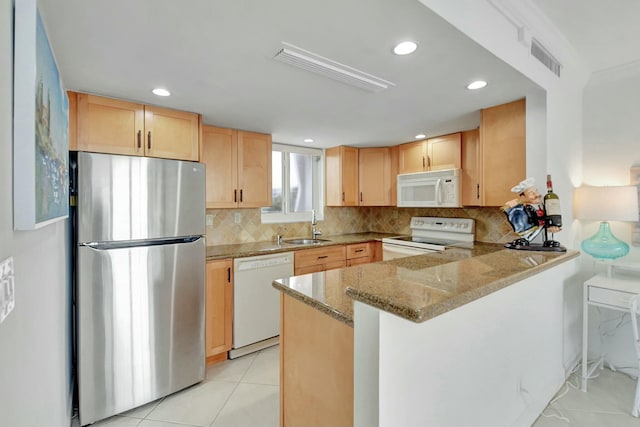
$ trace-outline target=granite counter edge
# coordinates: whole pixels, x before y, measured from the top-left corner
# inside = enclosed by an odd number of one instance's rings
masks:
[[[508,276],[494,281],[486,285],[455,296],[439,303],[437,303],[418,309],[394,303],[392,300],[381,298],[374,294],[369,293],[347,286],[344,292],[352,299],[366,304],[398,316],[416,323],[421,323],[459,307],[469,303],[530,277],[578,257],[581,253],[578,251],[568,251],[566,254],[550,260],[545,263],[522,272],[512,274]]]

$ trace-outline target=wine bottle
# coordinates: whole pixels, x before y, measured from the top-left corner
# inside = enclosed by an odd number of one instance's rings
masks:
[[[562,221],[560,205],[560,201],[558,195],[553,192],[553,187],[551,177],[551,175],[547,175],[547,194],[544,195],[543,201],[545,212],[546,221],[546,225],[549,227],[553,226],[562,227]]]

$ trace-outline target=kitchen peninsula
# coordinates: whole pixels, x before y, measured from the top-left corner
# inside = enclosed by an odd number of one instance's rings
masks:
[[[501,245],[476,243],[473,249],[452,248],[442,252],[281,279],[273,283],[281,293],[281,425],[335,425],[380,426],[404,425],[462,426],[531,425],[564,380],[562,322],[563,285],[556,277],[580,254],[575,251],[552,253],[506,250]]]

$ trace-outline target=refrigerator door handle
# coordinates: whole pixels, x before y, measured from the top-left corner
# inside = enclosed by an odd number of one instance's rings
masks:
[[[187,237],[173,238],[147,239],[110,242],[85,242],[77,244],[80,246],[88,247],[95,250],[106,250],[128,248],[147,246],[153,246],[174,244],[191,243],[203,238],[202,236],[185,236]]]

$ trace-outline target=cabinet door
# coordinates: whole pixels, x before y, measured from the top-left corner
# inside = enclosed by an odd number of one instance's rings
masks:
[[[194,113],[173,110],[152,106],[145,106],[145,128],[144,143],[146,156],[164,158],[195,161],[199,161],[199,115]]]
[[[482,156],[482,188],[484,206],[501,206],[507,201],[514,198],[514,194],[509,190],[524,179],[526,174],[526,108],[525,99],[481,110],[480,140]]]
[[[203,140],[201,161],[206,164],[206,208],[231,208],[236,207],[238,198],[237,189],[237,131],[230,129],[207,126],[203,126]]]
[[[272,202],[272,176],[271,172],[272,160],[272,142],[271,135],[251,132],[237,131],[238,159],[238,206],[247,208],[252,207],[260,207],[271,206]]]
[[[390,185],[390,200],[389,202],[390,206],[397,206],[397,180],[399,161],[399,146],[394,146],[390,148],[390,176],[391,180]]]
[[[232,346],[233,280],[232,274],[233,270],[233,262],[229,259],[217,261],[209,261],[206,265],[206,312],[205,337],[206,355],[208,358],[230,350]]]
[[[92,95],[77,93],[77,150],[115,154],[136,155],[144,155],[143,141],[144,125],[144,106],[140,104]]]
[[[358,155],[359,185],[359,206],[386,206],[390,205],[391,193],[390,151],[388,147],[386,147],[381,148],[367,148],[359,149]]]
[[[358,206],[358,149],[352,147],[340,146],[327,149],[325,153],[325,184],[326,206]]]
[[[481,182],[480,181],[480,158],[479,129],[473,130],[462,132],[462,164],[461,177],[462,181],[461,186],[461,198],[463,206],[480,206],[482,203],[480,191]]]
[[[399,164],[398,173],[400,174],[426,171],[426,165],[427,145],[426,141],[418,141],[410,143],[402,144],[399,147]]]
[[[428,170],[437,170],[457,168],[461,167],[461,133],[456,133],[454,134],[446,135],[428,139],[427,141],[428,149],[427,166]]]

